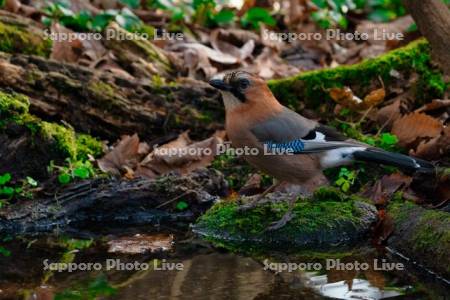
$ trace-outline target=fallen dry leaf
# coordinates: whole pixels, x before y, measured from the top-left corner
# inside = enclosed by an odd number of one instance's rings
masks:
[[[372,186],[371,188],[364,192],[364,195],[371,199],[375,205],[386,205],[391,198],[394,193],[401,189],[407,188],[411,184],[412,178],[409,176],[399,173],[394,173],[389,175],[385,175]]]
[[[444,157],[448,157],[450,153],[450,127],[445,127],[441,134],[427,141],[423,141],[418,145],[416,150],[411,152],[415,156],[426,159],[431,160],[436,160]]]
[[[422,112],[435,110],[440,109],[446,107],[450,107],[450,99],[443,100],[435,99],[419,108],[420,109],[415,110],[415,112]]]
[[[431,139],[436,137],[440,135],[443,128],[443,124],[434,118],[430,116],[421,113],[417,113],[413,112],[395,121],[392,128],[391,133],[398,137],[400,146],[409,149],[414,147],[423,139]]]
[[[336,103],[354,110],[366,110],[377,105],[383,101],[385,97],[385,92],[384,88],[377,89],[372,91],[364,97],[364,100],[355,95],[352,90],[348,87],[340,88],[337,87],[329,89],[329,95]]]
[[[353,92],[349,87],[345,87],[341,88],[336,87],[334,88],[330,88],[329,90],[329,94],[332,99],[339,104],[344,106],[346,107],[355,108],[359,106],[362,102],[362,99],[361,99],[353,94]]]
[[[135,236],[129,237],[122,237],[108,242],[108,252],[113,253],[140,254],[150,252],[167,251],[171,249],[173,244],[173,235],[162,234],[146,235],[136,234]]]
[[[78,61],[82,54],[83,44],[79,39],[72,40],[66,39],[55,39],[52,44],[52,49],[50,57],[51,58],[59,61],[73,63]],[[66,28],[58,23],[54,23],[51,27],[52,34],[55,34],[62,37],[64,35],[66,36],[75,34],[71,29]]]
[[[104,172],[110,173],[116,175],[121,175],[124,171],[126,174],[130,174],[129,169],[134,169],[137,165],[142,156],[146,154],[149,148],[146,143],[140,143],[138,135],[134,134],[133,136],[123,136],[118,144],[108,153],[103,157],[97,161],[100,169]]]
[[[4,9],[13,13],[18,13],[20,9],[22,4],[21,3],[19,0],[6,0],[4,4]]]
[[[386,130],[391,130],[393,123],[398,119],[402,117],[402,113],[404,106],[404,99],[403,94],[395,98],[394,102],[379,109],[376,113],[374,117],[374,121],[375,121]]]
[[[366,107],[367,108],[378,105],[379,103],[383,102],[384,99],[386,95],[385,89],[384,88],[380,88],[372,91],[367,95],[364,98],[363,102]]]
[[[227,36],[228,34],[227,30],[221,29],[216,29],[211,32],[210,39],[211,46],[216,50],[222,53],[228,54],[235,57],[239,63],[243,61],[248,57],[250,57],[255,47],[255,41],[251,39],[245,42],[245,44],[240,48],[227,41],[223,40],[223,36]]]
[[[199,142],[193,143],[188,136],[188,131],[182,134],[175,140],[167,144],[157,148],[151,153],[145,157],[136,170],[136,175],[152,178],[156,176],[165,174],[174,171],[182,174],[186,174],[196,169],[207,166],[211,163],[215,156],[218,145],[223,142],[223,138],[219,137],[219,133],[209,138]]]

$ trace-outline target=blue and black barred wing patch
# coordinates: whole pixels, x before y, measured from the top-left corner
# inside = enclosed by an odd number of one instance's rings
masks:
[[[298,154],[302,153],[304,149],[304,142],[301,140],[295,140],[291,141],[282,143],[266,142],[265,145],[267,150],[274,152],[276,152],[281,153],[279,152]]]
[[[277,143],[271,141],[264,143],[267,150],[278,153],[286,153],[299,154],[314,153],[321,152],[344,147],[354,147],[358,145],[346,142],[334,142],[319,140],[306,140],[298,139],[293,141]]]

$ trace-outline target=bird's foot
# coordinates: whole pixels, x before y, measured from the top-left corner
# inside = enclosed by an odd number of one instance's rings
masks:
[[[237,210],[238,212],[242,212],[250,210],[254,208],[258,205],[260,201],[263,197],[262,198],[259,194],[258,196],[255,196],[254,199],[250,200],[250,201],[239,206],[238,206]]]
[[[265,229],[265,231],[274,231],[279,229],[283,227],[293,218],[294,214],[292,211],[288,211],[283,215],[281,219],[277,221],[272,223],[270,226]]]

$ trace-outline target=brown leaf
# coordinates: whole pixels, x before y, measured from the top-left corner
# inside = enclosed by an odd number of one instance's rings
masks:
[[[188,132],[184,132],[176,140],[157,148],[144,159],[139,165],[136,171],[136,175],[144,176],[152,178],[156,176],[165,174],[173,171],[182,174],[186,174],[196,169],[208,166],[212,161],[216,154],[216,150],[219,144],[223,142],[222,134],[219,132],[213,136],[200,142],[192,143],[188,136]]]
[[[22,4],[21,3],[19,0],[6,0],[4,4],[4,9],[13,13],[18,13],[20,9]]]
[[[66,37],[68,38],[63,38],[55,39],[52,44],[52,51],[50,57],[51,58],[59,61],[73,63],[78,61],[81,56],[83,47],[82,42],[78,39],[70,40],[68,37],[72,37],[75,33],[71,30],[63,26],[58,23],[54,23],[51,27],[52,34],[62,37]]]
[[[399,146],[409,149],[413,147],[424,138],[434,138],[439,136],[443,128],[442,123],[430,116],[420,113],[411,113],[395,121],[392,128],[391,133],[397,136],[399,140]]]
[[[391,104],[385,106],[381,108],[376,112],[375,119],[376,122],[385,129],[390,130],[392,126],[393,123],[398,119],[402,117],[402,99],[398,98]]]
[[[394,173],[389,175],[384,175],[380,180],[376,182],[374,186],[364,193],[368,197],[372,200],[374,204],[379,205],[386,205],[389,200],[391,199],[392,195],[400,189],[407,188],[410,184],[412,180],[411,176],[404,175],[400,173]]]
[[[450,106],[450,99],[442,100],[434,99],[436,100],[432,100],[432,102],[428,103],[416,110],[414,111],[417,112],[422,112],[436,110],[441,108],[448,107]]]
[[[357,108],[362,102],[362,100],[353,94],[353,92],[349,87],[337,88],[339,87],[329,88],[329,94],[332,99],[339,104],[344,105],[342,106],[353,108]]]
[[[364,98],[364,103],[366,107],[367,108],[378,105],[379,103],[383,102],[384,99],[386,95],[385,89],[384,88],[380,88],[372,91],[367,95]]]
[[[146,235],[136,234],[135,236],[129,237],[122,237],[108,242],[109,247],[108,252],[113,253],[140,254],[151,252],[167,251],[171,249],[173,244],[173,235],[162,234]]]
[[[124,171],[128,174],[130,169],[134,169],[137,165],[141,157],[148,152],[148,145],[144,143],[140,143],[138,135],[134,134],[133,136],[123,136],[118,144],[108,153],[103,157],[97,161],[100,169],[104,172],[110,173],[116,175],[120,175]]]
[[[255,47],[255,41],[251,39],[249,40],[240,48],[225,40],[222,38],[229,35],[228,31],[223,29],[216,29],[211,32],[210,38],[210,42],[213,48],[219,52],[228,54],[235,57],[239,62],[244,61],[248,57],[250,57]]]
[[[412,151],[413,155],[418,157],[423,158],[430,160],[436,160],[444,157],[448,157],[450,150],[450,127],[445,127],[441,134],[441,135],[435,137],[430,140],[426,141],[422,141],[417,147],[416,151]]]

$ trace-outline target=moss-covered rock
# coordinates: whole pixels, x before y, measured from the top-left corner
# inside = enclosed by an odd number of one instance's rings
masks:
[[[272,200],[268,203],[262,204],[253,209],[241,212],[235,202],[222,202],[215,205],[204,215],[200,218],[195,226],[195,231],[209,240],[217,244],[233,250],[257,251],[261,250],[308,251],[330,247],[344,246],[359,242],[368,231],[371,225],[377,218],[377,210],[371,205],[362,201],[355,201],[349,198],[342,197],[342,201],[335,198],[325,199],[314,196],[310,199],[298,200],[294,208],[294,218],[283,227],[275,231],[266,231],[272,222],[279,220],[287,210],[287,203],[276,201],[288,195],[276,194],[271,194]]]
[[[350,86],[358,94],[365,95],[369,93],[371,88],[371,84],[382,79],[385,86],[389,87],[390,83],[398,80],[395,74],[399,72],[407,77],[414,73],[420,76],[416,84],[416,97],[420,100],[437,98],[442,97],[449,84],[445,83],[442,75],[438,69],[434,68],[431,63],[429,44],[421,39],[404,47],[395,50],[376,58],[366,60],[358,64],[352,65],[340,66],[336,68],[305,72],[293,77],[277,80],[273,80],[269,81],[269,85],[277,98],[285,104],[297,107],[299,101],[304,101],[306,105],[314,108],[327,101],[331,100],[328,90],[334,87]]]
[[[50,39],[45,39],[44,35],[37,33],[33,30],[30,31],[30,27],[27,27],[20,24],[10,24],[0,21],[0,51],[11,53],[18,53],[31,54],[48,57],[51,51],[52,44]]]
[[[434,271],[447,278],[450,278],[450,257],[448,252],[450,248],[450,213],[443,211],[423,208],[410,202],[404,202],[398,201],[388,206],[388,211],[394,219],[395,228],[393,234],[388,241],[390,247],[423,266]]]
[[[31,176],[35,178],[45,178],[47,175],[46,168],[51,160],[62,163],[67,157],[74,161],[87,159],[89,154],[95,157],[103,153],[103,144],[91,136],[84,134],[77,134],[72,128],[54,123],[45,122],[29,113],[29,101],[27,97],[21,94],[9,93],[0,90],[0,139],[3,143],[0,147],[0,152],[2,159],[2,164],[0,167],[0,173],[6,172],[10,172],[14,174],[18,177],[24,177],[21,175]]]

